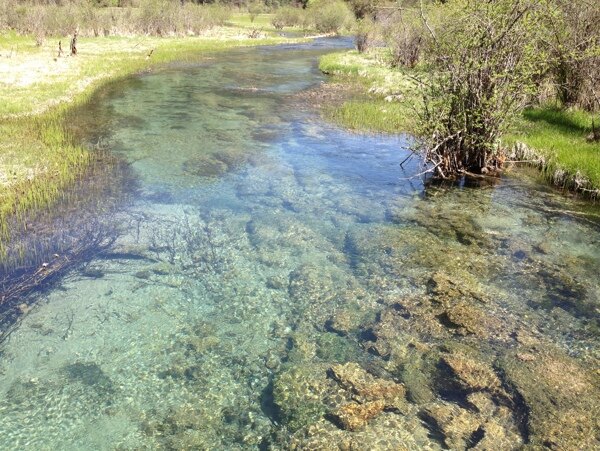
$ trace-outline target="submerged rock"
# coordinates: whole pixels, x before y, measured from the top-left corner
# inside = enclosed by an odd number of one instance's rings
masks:
[[[456,353],[441,356],[441,361],[449,370],[454,380],[463,391],[478,391],[485,390],[494,393],[498,393],[503,392],[500,380],[490,365],[461,353]]]
[[[344,362],[354,360],[360,357],[361,350],[354,341],[346,337],[340,336],[336,334],[327,332],[319,335],[317,341],[316,355],[322,360],[332,362]]]
[[[600,391],[599,376],[583,368],[573,359],[560,351],[549,346],[542,345],[527,349],[527,353],[536,358],[524,360],[518,357],[524,351],[514,350],[508,351],[498,362],[508,384],[512,387],[523,404],[523,409],[526,414],[527,428],[530,445],[560,450],[583,449],[597,449],[600,444],[600,426],[596,412],[600,412]]]
[[[357,311],[345,308],[337,310],[329,319],[325,324],[326,329],[330,330],[340,335],[347,335],[356,330],[360,327],[361,318]]]
[[[481,425],[481,421],[472,413],[454,404],[448,403],[439,403],[426,407],[423,411],[423,416],[444,438],[444,444],[450,449],[456,450],[467,449],[471,438]]]
[[[356,431],[364,428],[368,422],[368,421],[381,413],[385,407],[385,401],[381,400],[372,401],[361,404],[356,402],[349,403],[339,408],[334,414],[335,417],[343,429],[352,431]]]
[[[359,402],[364,403],[375,401],[383,401],[385,407],[396,407],[404,401],[406,391],[403,385],[396,382],[375,377],[366,371],[356,363],[351,362],[341,365],[333,365],[330,370],[332,377],[346,390],[352,393],[353,398]]]
[[[282,421],[291,431],[295,431],[303,427],[319,421],[328,412],[344,404],[348,403],[351,399],[350,394],[338,386],[334,381],[327,377],[327,366],[322,364],[310,364],[305,362],[295,366],[291,367],[276,376],[273,385],[274,402],[279,409]]]
[[[489,302],[489,298],[473,277],[461,271],[461,278],[451,276],[443,271],[437,271],[431,277],[428,283],[428,287],[434,301],[445,305],[452,304],[461,300],[473,300],[484,304]]]
[[[489,334],[495,326],[492,319],[481,309],[467,302],[459,302],[455,304],[445,307],[442,319],[452,327],[457,334],[462,335],[466,335],[473,334],[479,337],[483,337]]]
[[[85,385],[92,387],[97,390],[107,393],[114,391],[113,384],[109,377],[104,372],[97,363],[88,363],[76,362],[78,363],[69,364],[64,367],[64,371],[70,380],[79,382]]]
[[[523,440],[515,423],[511,412],[506,406],[497,406],[492,400],[482,393],[478,393],[479,399],[474,402],[487,406],[481,410],[469,410],[456,404],[447,402],[439,402],[426,406],[421,413],[422,417],[430,427],[435,436],[438,436],[444,447],[454,450],[464,450],[468,449],[483,450],[514,450],[521,449],[523,445]]]
[[[183,163],[183,171],[188,174],[204,177],[217,177],[237,167],[247,161],[248,155],[245,150],[234,148],[221,148],[218,152],[214,152],[196,155]]]
[[[287,442],[285,449],[296,450],[349,451],[398,451],[439,449],[439,445],[432,442],[428,435],[428,431],[423,425],[421,420],[415,416],[402,416],[384,411],[368,421],[362,429],[353,430],[341,429],[336,425],[326,420],[321,420],[296,432],[290,437],[286,437],[282,441]]]

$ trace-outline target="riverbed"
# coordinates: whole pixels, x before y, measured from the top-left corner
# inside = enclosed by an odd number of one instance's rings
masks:
[[[111,244],[25,299],[24,313],[0,348],[0,449],[467,449],[519,449],[522,445],[591,449],[598,446],[598,424],[592,413],[600,408],[599,374],[600,252],[600,210],[546,187],[531,173],[520,171],[485,186],[424,186],[416,159],[402,166],[411,145],[409,137],[354,134],[324,122],[302,94],[325,81],[316,66],[319,55],[348,45],[348,41],[322,39],[309,44],[233,50],[201,61],[169,65],[106,89],[78,114],[78,123],[98,127],[89,145],[100,143],[128,169],[117,178],[128,194],[95,226],[111,233]],[[104,190],[96,190],[97,200],[84,214],[102,210]],[[69,211],[63,226],[76,223],[77,211]]]

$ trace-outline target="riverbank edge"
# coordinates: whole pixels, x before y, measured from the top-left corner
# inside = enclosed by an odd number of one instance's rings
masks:
[[[410,70],[392,69],[384,65],[382,55],[366,56],[354,51],[329,53],[321,58],[319,68],[325,74],[330,76],[328,83],[345,86],[350,98],[333,105],[322,108],[323,115],[337,124],[358,132],[391,133],[411,133],[414,123],[411,118],[419,101],[417,88]],[[537,148],[528,143],[526,128],[521,121],[503,143],[508,157],[512,162],[527,164],[540,170],[544,179],[553,186],[576,193],[590,200],[595,201],[600,198],[600,179],[596,181],[585,175],[585,167],[567,167],[554,149]],[[377,119],[375,115],[389,115],[384,119]],[[600,164],[600,142],[598,146],[598,164]],[[394,81],[400,82],[397,88],[393,85]],[[578,144],[574,143],[573,148]]]
[[[221,41],[199,37],[161,38],[157,47],[149,53],[143,49],[138,52],[120,56],[115,63],[114,56],[111,69],[88,82],[84,87],[66,99],[39,112],[24,111],[20,114],[0,116],[0,127],[4,133],[0,139],[0,149],[15,145],[7,141],[12,140],[20,144],[18,151],[23,158],[41,155],[35,165],[45,168],[44,172],[23,177],[4,187],[0,195],[0,261],[7,254],[13,235],[27,228],[27,224],[38,212],[51,207],[75,181],[85,176],[86,172],[96,159],[91,150],[86,148],[66,130],[69,115],[92,100],[95,94],[111,84],[135,75],[157,69],[162,65],[178,61],[191,61],[236,48],[307,42],[313,36],[292,38],[267,36],[262,38],[228,39]],[[110,55],[97,55],[92,63],[102,64],[102,58]],[[106,38],[88,38],[84,43],[94,41],[99,42]],[[125,38],[133,44],[138,37]]]

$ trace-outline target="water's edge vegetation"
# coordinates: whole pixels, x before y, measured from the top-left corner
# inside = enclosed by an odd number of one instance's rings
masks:
[[[241,46],[270,45],[306,41],[305,37],[285,37],[271,33],[255,38],[230,32],[230,36],[220,39],[209,37],[172,37],[160,38],[147,36],[82,38],[79,42],[79,55],[72,57],[52,58],[54,44],[36,48],[33,37],[27,38],[11,34],[0,39],[0,53],[15,52],[17,61],[20,53],[38,55],[38,59],[49,65],[55,65],[60,68],[50,68],[40,81],[23,87],[12,84],[0,84],[0,94],[4,100],[0,108],[0,154],[1,158],[0,187],[0,261],[7,257],[12,236],[27,230],[28,225],[38,213],[52,208],[53,204],[62,197],[73,183],[89,172],[92,164],[108,164],[111,157],[82,145],[82,136],[95,130],[74,130],[71,124],[72,115],[94,99],[94,95],[108,84],[119,83],[127,77],[175,61],[182,63],[208,57],[212,54]],[[245,29],[242,23],[238,29]]]
[[[357,50],[332,53],[321,57],[319,67],[323,72],[332,76],[330,84],[343,85],[351,97],[334,106],[324,106],[323,111],[325,117],[343,126],[356,131],[392,133],[403,131],[410,133],[414,130],[417,107],[421,102],[417,83],[418,69],[394,68],[389,67],[387,52],[377,48],[360,54]],[[538,167],[547,181],[558,187],[578,192],[588,198],[595,199],[600,196],[600,142],[592,142],[587,139],[593,129],[594,114],[580,109],[561,109],[552,103],[540,106],[527,108],[512,126],[509,135],[504,137],[502,146],[509,148],[508,155],[512,158]]]
[[[529,178],[503,177],[493,186],[457,188],[424,184],[410,177],[420,170],[414,160],[400,168],[410,143],[405,136],[350,133],[320,119],[310,95],[325,77],[314,66],[318,56],[335,48],[347,48],[349,41],[331,39],[299,45],[239,49],[223,53],[211,61],[169,65],[150,74],[124,80],[93,98],[78,114],[75,124],[107,125],[101,142],[131,170],[138,185],[131,198],[107,223],[119,228],[107,234],[110,246],[70,269],[47,289],[20,296],[20,320],[0,350],[0,448],[13,449],[391,449],[531,449],[555,442],[557,449],[594,448],[599,429],[591,413],[599,406],[597,367],[599,232],[597,220],[585,213],[585,202],[563,196]],[[89,218],[77,209],[60,214],[86,224]],[[107,204],[110,192],[95,196]]]
[[[600,407],[598,337],[600,214],[583,200],[562,195],[528,177],[485,178],[477,187],[422,183],[418,161],[405,161],[411,141],[406,135],[355,134],[320,119],[314,100],[358,125],[391,131],[411,130],[417,98],[412,71],[381,72],[375,61],[367,70],[379,84],[359,75],[335,97],[315,87],[325,78],[314,65],[319,56],[336,48],[349,48],[350,39],[319,40],[301,45],[231,49],[208,61],[195,37],[187,52],[176,52],[179,60],[145,75],[92,82],[72,103],[49,110],[48,123],[31,135],[44,148],[71,146],[85,158],[67,191],[82,194],[83,208],[73,200],[49,203],[64,222],[46,223],[61,234],[76,229],[102,250],[69,267],[49,289],[16,294],[12,316],[0,312],[0,448],[15,449],[427,449],[593,449],[598,442],[600,425],[591,414]],[[138,72],[170,57],[144,43],[132,49]],[[60,267],[64,256],[60,255],[32,275],[33,281]],[[120,206],[106,223],[94,224],[113,203]],[[84,50],[98,41],[81,41],[81,53],[68,62],[84,61]],[[106,177],[94,194],[93,176]],[[19,322],[6,333],[6,323],[16,317]],[[38,224],[20,220],[35,233]],[[345,104],[348,89],[357,95]],[[65,89],[76,86],[76,75]]]

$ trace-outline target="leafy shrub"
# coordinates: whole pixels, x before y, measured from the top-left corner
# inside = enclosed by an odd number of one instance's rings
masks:
[[[535,91],[535,81],[545,70],[547,58],[540,46],[542,32],[540,4],[537,0],[495,0],[491,2],[473,2],[469,0],[454,0],[443,5],[437,22],[424,22],[430,36],[424,58],[430,70],[423,89],[424,108],[420,115],[417,132],[425,151],[425,160],[433,165],[432,169],[440,177],[454,176],[466,172],[486,172],[503,162],[497,144],[511,121],[527,102],[531,93]]]
[[[61,5],[56,4],[23,6],[14,0],[0,0],[0,30],[13,30],[19,33],[32,35],[40,46],[48,36],[63,36],[72,35],[77,29],[81,36],[89,35],[98,36],[116,34],[142,33],[152,35],[186,34],[187,33],[198,34],[215,26],[222,25],[231,17],[230,8],[218,5],[199,5],[189,2],[182,5],[178,1],[166,0],[149,0],[142,2],[140,7],[98,7],[90,2],[65,2]]]
[[[179,4],[165,0],[147,0],[141,4],[138,19],[138,26],[145,34],[155,34],[161,36],[177,32],[177,19]]]
[[[273,26],[277,29],[281,29],[285,27],[297,27],[303,25],[305,20],[304,15],[304,10],[294,7],[282,7],[277,10],[271,22]]]
[[[232,13],[231,9],[225,6],[214,4],[215,5],[199,6],[205,10],[205,19],[207,24],[210,24],[210,26],[221,26],[225,24],[231,17]]]
[[[390,50],[391,59],[390,64],[393,67],[405,67],[412,68],[418,63],[425,41],[425,31],[421,23],[421,19],[418,12],[414,10],[404,10],[395,12],[382,19],[383,33],[387,45]]]
[[[344,29],[350,27],[354,21],[354,15],[346,3],[340,0],[317,0],[309,5],[307,9],[308,19],[309,23],[318,31],[324,33],[338,33]]]
[[[261,1],[255,1],[251,3],[250,3],[247,8],[249,13],[250,21],[253,23],[258,15],[259,15],[264,12],[265,12],[265,6],[263,2]]]
[[[374,36],[375,32],[375,24],[370,18],[366,17],[357,22],[354,31],[355,39],[355,43],[357,50],[361,53],[365,52],[369,47]]]

